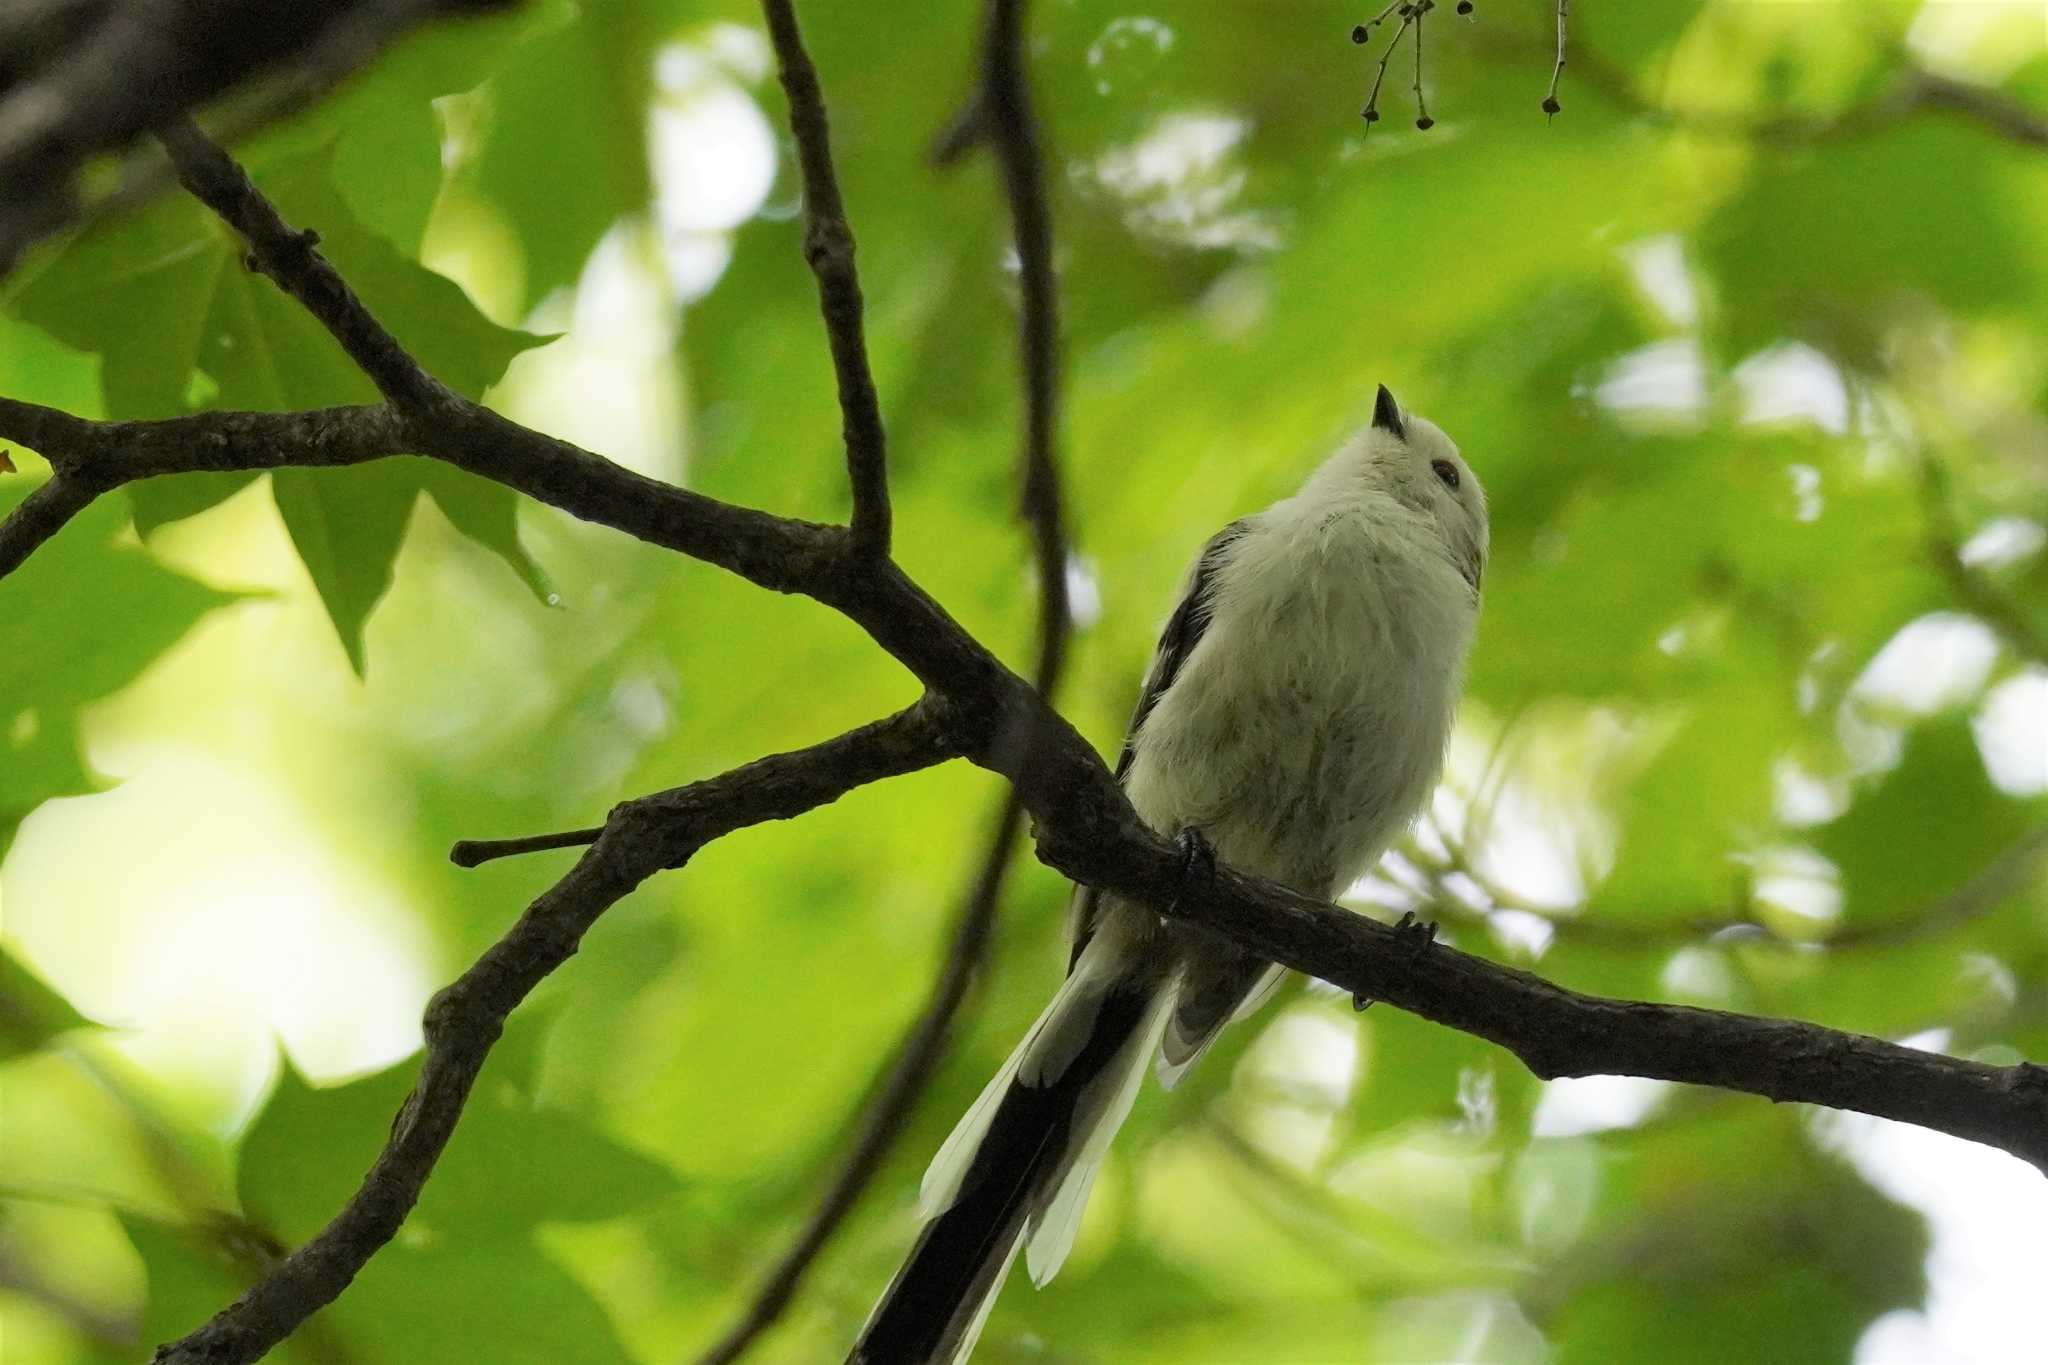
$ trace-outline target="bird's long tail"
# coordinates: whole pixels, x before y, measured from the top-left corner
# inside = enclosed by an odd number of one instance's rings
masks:
[[[966,1359],[1021,1248],[1035,1284],[1048,1281],[1070,1251],[1088,1193],[1109,1141],[1128,1114],[1149,1060],[1156,1051],[1174,995],[1173,983],[1084,955],[1059,992],[938,1153],[923,1181],[920,1203],[928,1221],[911,1253],[869,1318],[847,1365],[953,1365]]]

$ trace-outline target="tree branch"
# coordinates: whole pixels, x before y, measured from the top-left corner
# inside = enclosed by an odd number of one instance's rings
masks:
[[[827,115],[814,66],[804,48],[790,0],[763,0],[763,8],[780,67],[780,80],[787,96],[805,191],[804,256],[816,277],[836,378],[853,500],[850,533],[855,552],[877,558],[890,552],[891,526],[884,427],[864,341],[862,300],[855,263],[855,243],[840,194],[831,155]]]
[[[276,1266],[238,1300],[188,1336],[157,1349],[152,1365],[224,1365],[255,1360],[344,1290],[366,1261],[398,1231],[450,1136],[477,1075],[509,1014],[539,982],[575,952],[583,935],[603,912],[658,870],[681,866],[704,845],[744,827],[800,815],[867,783],[934,765],[955,755],[947,707],[929,696],[900,713],[809,748],[764,758],[711,779],[623,804],[611,813],[599,838],[565,876],[533,902],[512,928],[461,977],[434,997],[425,1016],[426,1051],[419,1079],[394,1121],[391,1136],[355,1195],[326,1228]]]
[[[187,119],[178,119],[158,132],[184,187],[244,237],[252,247],[250,262],[305,307],[334,337],[361,370],[394,405],[407,409],[430,408],[455,396],[430,375],[375,318],[330,263],[317,250],[318,234],[312,230],[294,231],[234,160]]]
[[[99,490],[83,480],[58,475],[49,479],[20,502],[0,525],[0,576],[8,574],[94,500]]]
[[[1617,1073],[1686,1082],[1888,1117],[2003,1148],[2048,1173],[2048,1068],[2025,1062],[2004,1068],[1943,1056],[1809,1023],[1579,994],[1518,970],[1492,963],[1224,868],[1213,878],[1185,878],[1176,848],[1133,820],[1124,836],[1105,842],[1069,838],[1057,823],[1040,817],[1040,857],[1078,880],[1221,933],[1280,963],[1330,982],[1355,996],[1379,1000],[1501,1045],[1542,1078]]]
[[[988,138],[1001,168],[1020,268],[1019,360],[1025,397],[1022,514],[1032,528],[1036,547],[1042,612],[1038,671],[1040,695],[1049,696],[1062,667],[1070,629],[1064,508],[1057,456],[1059,319],[1050,212],[1040,161],[1038,126],[1032,109],[1023,26],[1025,0],[990,0],[985,39],[981,106]]]

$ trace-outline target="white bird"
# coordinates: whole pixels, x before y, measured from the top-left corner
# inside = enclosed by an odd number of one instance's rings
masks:
[[[1153,829],[1304,894],[1327,900],[1369,870],[1425,803],[1438,777],[1476,621],[1488,544],[1486,497],[1456,447],[1433,422],[1403,411],[1381,385],[1371,424],[1317,468],[1295,495],[1223,528],[1199,553],[1149,669],[1116,771],[1137,813]],[[1020,1248],[1035,1284],[1048,1282],[1069,1253],[1094,1176],[1155,1055],[1161,1083],[1171,1088],[1227,1024],[1268,999],[1284,971],[1226,938],[1082,886],[1075,889],[1069,974],[1057,994],[933,1159],[921,1186],[922,1235],[867,1322],[848,1365],[935,1365],[966,1360]]]

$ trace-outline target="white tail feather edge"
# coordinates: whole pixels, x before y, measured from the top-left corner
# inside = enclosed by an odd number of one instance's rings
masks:
[[[1172,1090],[1206,1052],[1227,1025],[1246,1018],[1257,1011],[1272,998],[1286,976],[1286,969],[1276,964],[1267,969],[1243,1000],[1226,1019],[1220,1021],[1203,1037],[1176,1059],[1175,1041],[1170,1030],[1166,1045],[1159,1056],[1156,1074],[1163,1089]]]
[[[919,1213],[927,1221],[951,1207],[1009,1085],[1021,1076],[1027,1084],[1042,1085],[1058,1079],[1085,1045],[1096,1021],[1106,989],[1117,980],[1121,964],[1108,959],[1107,953],[1086,952],[1020,1043],[937,1151],[920,1184]]]
[[[1021,1226],[1012,1238],[1001,1265],[986,1287],[972,1318],[956,1343],[949,1358],[949,1365],[965,1365],[986,1324],[996,1300],[1013,1266],[1023,1242]]]
[[[1131,1110],[1178,992],[1171,986],[1156,993],[1135,1033],[1085,1093],[1061,1167],[1030,1218],[1026,1252],[1027,1268],[1035,1286],[1042,1287],[1057,1273],[1072,1249],[1090,1190],[1112,1140]]]

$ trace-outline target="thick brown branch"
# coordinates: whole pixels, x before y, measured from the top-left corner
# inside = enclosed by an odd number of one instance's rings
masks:
[[[853,498],[850,534],[856,552],[874,557],[888,554],[891,537],[891,511],[887,482],[885,432],[863,333],[863,305],[855,262],[855,247],[831,157],[827,117],[816,71],[803,45],[790,0],[762,0],[788,103],[804,185],[805,209],[804,255],[817,279],[842,412],[844,440]]]
[[[0,525],[0,577],[9,573],[93,501],[99,490],[84,480],[60,475],[50,479],[20,502]]]
[[[1273,959],[1366,998],[1380,1000],[1504,1046],[1542,1078],[1614,1073],[1673,1080],[1862,1112],[1924,1126],[2002,1148],[2048,1172],[2048,1068],[2026,1063],[2004,1067],[1956,1059],[1803,1022],[1584,995],[1225,869],[1214,878],[1183,879],[1181,858],[1170,843],[1129,820],[1120,839],[1069,842],[1055,822],[1040,817],[1040,855],[1069,875],[1221,932]]]
[[[762,759],[703,782],[623,804],[612,812],[598,841],[471,968],[430,1002],[425,1021],[427,1049],[419,1078],[393,1124],[392,1135],[356,1194],[329,1225],[199,1330],[155,1351],[154,1365],[217,1365],[255,1360],[344,1290],[366,1261],[399,1230],[453,1130],[472,1086],[510,1011],[545,977],[575,952],[583,935],[603,912],[657,870],[681,865],[702,846],[743,827],[802,814],[865,784],[933,765],[953,756],[941,702],[926,700],[886,719],[806,749]]]

